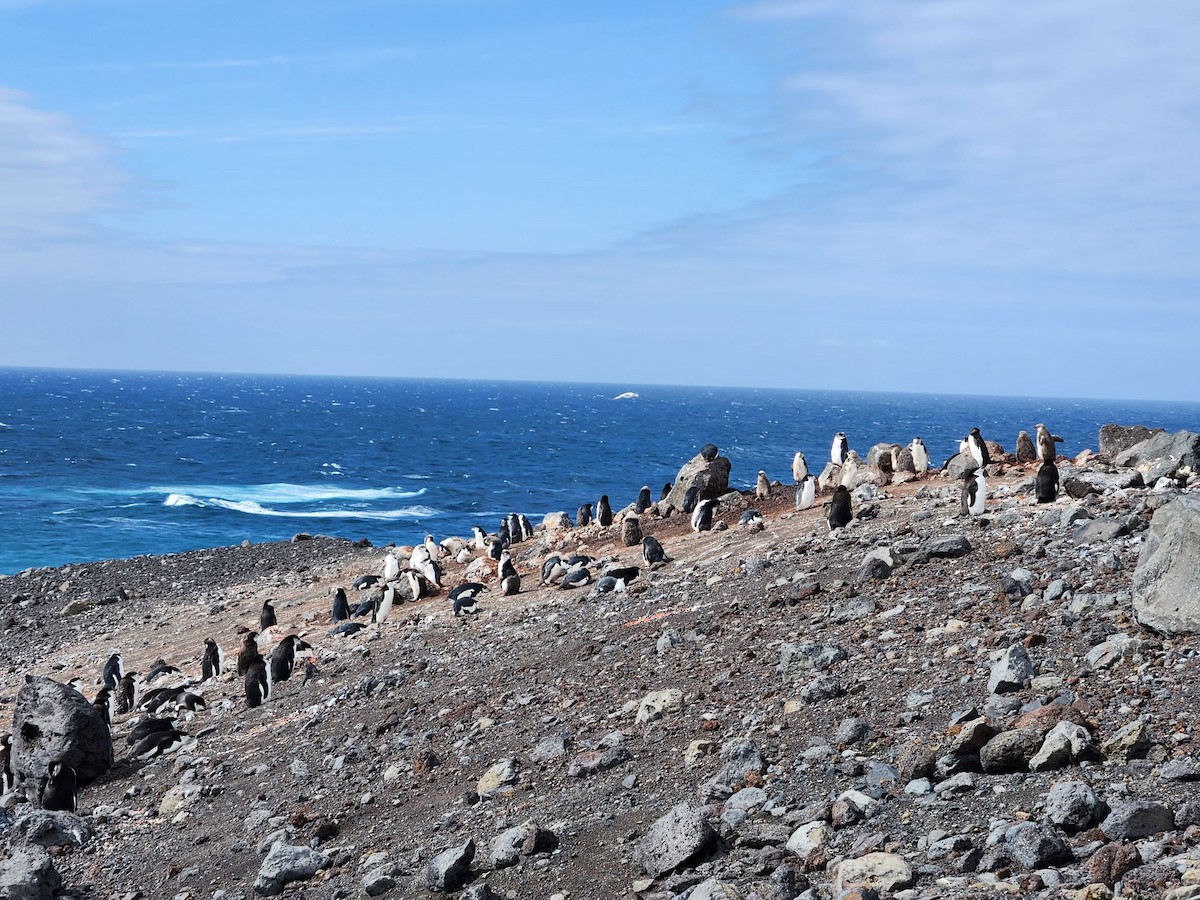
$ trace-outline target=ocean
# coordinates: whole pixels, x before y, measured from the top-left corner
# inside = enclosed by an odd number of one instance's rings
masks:
[[[758,469],[787,484],[792,456],[800,448],[819,472],[835,431],[846,431],[852,448],[864,456],[872,444],[924,438],[935,466],[957,451],[959,438],[973,426],[1011,451],[1018,432],[1042,421],[1065,439],[1059,451],[1068,456],[1098,445],[1098,427],[1107,422],[1200,431],[1200,403],[957,396],[704,387],[83,371],[0,368],[0,574],[36,567],[283,539],[301,531],[408,544],[425,536],[469,535],[471,524],[494,530],[507,512],[525,513],[536,525],[548,511],[568,511],[608,493],[615,510],[633,501],[645,483],[655,495],[707,441],[732,460],[732,485],[752,489]]]

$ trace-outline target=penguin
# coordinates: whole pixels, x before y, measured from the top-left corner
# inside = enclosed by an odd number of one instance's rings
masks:
[[[169,680],[177,676],[182,674],[178,668],[160,659],[151,667],[144,680],[147,685],[158,680]]]
[[[465,565],[471,561],[473,554],[470,547],[465,546],[459,550],[454,560],[460,565]]]
[[[224,670],[224,654],[218,643],[213,638],[205,638],[201,665],[201,680],[205,681],[221,675]]]
[[[792,464],[792,472],[795,483],[799,486],[808,474],[808,468],[805,456],[802,451],[797,451],[794,456]]]
[[[132,747],[150,735],[175,730],[176,722],[169,718],[159,718],[152,715],[143,715],[134,723],[126,737],[126,744]]]
[[[574,554],[565,561],[568,568],[576,568],[582,566],[590,566],[595,560],[591,557],[585,554]]]
[[[796,511],[806,510],[812,507],[815,502],[817,478],[810,473],[805,476],[796,492]]]
[[[248,632],[243,639],[243,643],[237,659],[237,674],[243,677],[254,662],[262,659],[257,643],[258,632]]]
[[[372,621],[378,608],[379,601],[382,595],[382,591],[378,592],[374,592],[365,599],[357,604],[351,612],[352,617],[367,616],[372,616]]]
[[[511,536],[508,525],[507,519],[503,519],[498,530],[496,540],[504,549],[511,545]]]
[[[690,515],[694,510],[700,498],[700,486],[693,485],[687,489],[684,496],[683,503],[683,512]]]
[[[1057,457],[1055,444],[1064,440],[1060,437],[1052,435],[1044,424],[1038,423],[1035,427],[1037,438],[1037,452],[1038,458],[1045,462],[1054,463]]]
[[[115,690],[120,680],[124,676],[123,658],[119,651],[111,655],[106,662],[103,668],[103,686],[111,691]]]
[[[505,596],[511,596],[520,592],[520,576],[514,571],[512,574],[505,576],[501,579],[501,593]]]
[[[561,589],[565,589],[579,587],[590,583],[591,579],[591,573],[585,566],[580,566],[569,569],[564,574],[560,586]]]
[[[623,592],[625,588],[624,582],[619,579],[612,576],[601,576],[596,582],[589,596],[596,596],[602,594],[616,592]]]
[[[244,680],[244,689],[248,708],[254,708],[270,700],[272,689],[270,671],[264,659],[260,655],[247,669]]]
[[[486,549],[486,535],[481,526],[477,525],[473,525],[471,530],[473,535],[473,542],[475,549],[480,550]]]
[[[851,496],[845,485],[839,485],[831,500],[828,515],[829,531],[848,526],[852,519]]]
[[[984,512],[986,503],[986,482],[982,468],[971,467],[963,475],[963,482],[961,500],[963,516],[979,516]]]
[[[493,540],[489,539],[485,553],[488,558],[498,562],[504,550],[504,544],[499,540]]]
[[[460,599],[473,598],[487,590],[486,585],[479,582],[466,582],[456,586],[448,595],[449,599],[452,603]]]
[[[558,554],[552,554],[543,560],[541,567],[541,578],[542,584],[550,584],[556,573],[559,578],[566,567],[562,565],[561,556]]]
[[[334,623],[350,619],[350,613],[347,596],[344,588],[338,587],[335,591],[332,599],[331,620]]]
[[[706,462],[712,462],[718,455],[719,451],[717,445],[710,443],[706,443],[701,449],[699,454]]]
[[[918,435],[909,445],[909,449],[912,455],[914,467],[917,474],[925,474],[929,468],[930,460],[927,449]]]
[[[692,513],[691,524],[694,533],[711,530],[713,523],[713,511],[717,502],[716,498],[699,501]]]
[[[454,598],[452,605],[452,612],[455,617],[474,615],[478,610],[476,599],[478,592],[464,593]]]
[[[382,577],[372,574],[368,574],[357,577],[351,586],[356,590],[360,591],[368,589],[379,583]]]
[[[128,757],[139,760],[147,760],[159,757],[174,752],[182,747],[186,740],[186,736],[173,727],[166,730],[152,732],[142,738],[129,749]]]
[[[109,688],[105,687],[100,687],[92,702],[92,707],[107,726],[111,727],[116,710],[115,701]]]
[[[348,621],[342,623],[329,631],[330,635],[340,635],[351,636],[367,627],[363,623]]]
[[[519,514],[518,519],[520,526],[523,540],[529,540],[533,538],[534,534],[534,529],[532,523],[525,514]]]
[[[286,636],[275,648],[270,659],[270,674],[272,684],[288,680],[291,676],[296,666],[298,651],[311,650],[311,646],[306,643],[296,635],[292,634]]]
[[[265,632],[277,625],[277,619],[275,611],[269,600],[265,600],[260,613],[260,631]]]
[[[656,564],[666,561],[665,551],[662,545],[657,539],[652,536],[644,536],[642,543],[642,555],[646,565],[652,567]]]
[[[136,686],[134,677],[137,673],[129,672],[119,681],[116,699],[116,711],[121,714],[126,714],[134,710],[136,697]]]
[[[591,523],[593,506],[589,503],[585,503],[578,508],[576,516],[576,527],[585,527]]]
[[[385,583],[393,582],[398,578],[400,570],[399,560],[393,552],[389,551],[385,557],[383,565],[383,573],[382,578]]]
[[[670,493],[673,487],[672,483],[665,483],[660,493],[659,502],[666,500]]]
[[[12,739],[11,734],[6,733],[0,736],[0,798],[14,791],[16,782],[15,775],[11,765],[11,747]]]
[[[510,538],[510,543],[520,543],[522,536],[519,520],[516,513],[512,512],[508,516],[506,520],[508,533]]]
[[[761,513],[756,509],[751,508],[744,511],[739,518],[739,525],[743,526],[760,525],[765,521]]]
[[[637,566],[607,566],[602,573],[602,576],[615,578],[621,581],[626,585],[631,583],[638,578],[640,571]]]
[[[397,592],[394,584],[389,584],[385,589],[382,597],[374,613],[373,620],[376,624],[383,624],[388,619],[394,603],[396,599]],[[413,575],[411,572],[405,572],[411,582]],[[271,659],[274,660],[274,653]]]
[[[764,500],[769,498],[770,494],[770,483],[766,475],[764,470],[759,470],[756,483],[756,499]]]
[[[427,534],[424,539],[424,547],[430,559],[435,562],[439,561],[441,557],[442,549],[434,540],[432,534]]]
[[[1035,484],[1036,500],[1038,504],[1054,502],[1057,498],[1059,489],[1059,474],[1056,464],[1051,460],[1045,460],[1037,472]]]
[[[849,452],[848,440],[844,432],[837,432],[834,436],[831,447],[831,461],[836,465],[841,465],[845,463]]]
[[[596,520],[601,527],[608,527],[612,525],[613,521],[613,515],[608,496],[603,494],[599,500],[596,507]]]
[[[648,485],[644,485],[640,491],[634,507],[636,514],[640,515],[645,513],[648,508],[652,505],[652,498],[651,491]]]
[[[512,561],[509,552],[505,551],[500,558],[498,569],[498,575],[502,580],[509,577],[514,576],[518,574]]]
[[[974,427],[967,437],[968,450],[981,470],[991,463],[986,441],[982,438],[979,427]]]
[[[49,763],[47,778],[40,789],[39,802],[43,809],[53,811],[75,812],[77,801],[77,781],[75,769],[58,760]]]
[[[426,582],[419,573],[409,570],[406,573],[411,599],[415,601],[429,595],[430,591],[426,587]],[[403,599],[398,593],[393,601]]]

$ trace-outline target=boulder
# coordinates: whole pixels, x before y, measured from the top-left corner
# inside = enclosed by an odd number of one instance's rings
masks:
[[[493,840],[491,848],[491,865],[497,869],[509,867],[517,864],[521,857],[553,850],[557,843],[554,833],[544,829],[533,822],[526,822],[520,825],[507,829]]]
[[[1078,831],[1092,826],[1102,820],[1107,813],[1107,808],[1088,784],[1078,781],[1063,781],[1055,784],[1048,793],[1044,805],[1046,817],[1051,823],[1069,831]]]
[[[1113,803],[1108,815],[1100,825],[1100,829],[1110,841],[1125,841],[1134,840],[1175,829],[1175,815],[1169,808],[1155,801],[1143,800],[1122,800]]]
[[[943,470],[947,477],[953,480],[961,480],[964,474],[970,469],[977,468],[978,464],[972,455],[968,452],[960,452],[951,457],[944,465]]]
[[[1042,744],[1042,735],[1036,729],[1015,729],[999,733],[988,741],[980,751],[980,761],[983,772],[991,774],[1028,771],[1030,765],[1030,761],[1039,750]]]
[[[454,892],[464,886],[470,874],[470,865],[474,857],[476,848],[473,840],[468,839],[464,844],[446,849],[429,860],[422,871],[422,879],[426,888],[431,891],[446,892]]]
[[[866,886],[882,892],[894,892],[908,887],[913,883],[914,875],[912,868],[903,858],[896,854],[880,852],[872,852],[857,858],[844,860],[835,867],[833,874],[833,891],[835,896],[852,885]]]
[[[1005,848],[1014,860],[1029,869],[1038,869],[1073,861],[1074,857],[1070,847],[1053,828],[1029,821],[1025,821],[1011,827],[1005,833]]]
[[[699,454],[686,463],[679,471],[668,495],[663,502],[677,509],[683,509],[685,494],[694,485],[700,489],[700,499],[715,499],[728,492],[731,463],[727,458],[718,455],[710,460]]]
[[[1200,632],[1200,592],[1195,591],[1195,585],[1200,582],[1200,496],[1186,495],[1173,501],[1155,511],[1136,567],[1131,586],[1135,616],[1142,625],[1170,634]]]
[[[1124,426],[1114,423],[1102,425],[1099,431],[1099,455],[1104,458],[1110,460],[1127,450],[1161,432],[1162,428],[1151,430],[1142,425]]]
[[[1091,494],[1102,494],[1113,491],[1144,487],[1145,483],[1141,473],[1137,471],[1129,471],[1112,474],[1094,471],[1081,471],[1077,470],[1064,473],[1061,480],[1062,489],[1072,498],[1081,499]]]
[[[1002,652],[991,668],[987,689],[994,694],[1008,693],[1018,691],[1028,686],[1035,673],[1034,664],[1022,644],[1014,644]]]
[[[73,688],[45,677],[26,676],[26,682],[19,691],[14,710],[11,755],[11,764],[18,781],[29,780],[36,783],[46,776],[50,762],[59,761],[74,768],[79,785],[85,785],[106,773],[113,763],[113,746],[109,728],[89,702]]]
[[[262,865],[254,886],[255,893],[265,896],[274,896],[282,893],[286,885],[292,882],[311,879],[319,870],[329,867],[331,859],[324,854],[305,846],[288,845],[282,841],[277,841],[272,847]]]
[[[1016,458],[1018,463],[1029,463],[1034,461],[1037,457],[1037,452],[1033,441],[1027,431],[1021,430],[1016,441]]]
[[[80,848],[86,845],[93,836],[93,831],[87,820],[70,812],[41,810],[31,805],[26,807],[13,824],[12,832],[14,844],[47,847],[69,847]]]
[[[1162,431],[1118,454],[1113,459],[1114,465],[1136,468],[1146,483],[1151,484],[1159,478],[1174,475],[1182,470],[1192,473],[1200,471],[1200,433],[1182,430],[1173,434]]]
[[[716,835],[698,808],[685,803],[677,805],[654,823],[634,848],[633,859],[650,876],[656,878],[698,857],[707,849]]]
[[[545,530],[550,531],[566,530],[573,527],[573,521],[568,513],[563,511],[546,513],[543,519],[542,525]]]
[[[635,516],[627,516],[622,523],[622,543],[627,547],[638,546],[642,543],[643,535],[640,525],[639,519]]]
[[[62,878],[54,867],[48,853],[40,848],[25,848],[14,852],[0,864],[0,897],[10,900],[52,900],[62,885]]]

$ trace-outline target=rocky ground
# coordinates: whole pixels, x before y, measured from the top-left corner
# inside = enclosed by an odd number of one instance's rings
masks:
[[[821,508],[793,512],[793,489],[776,486],[769,500],[726,494],[713,532],[693,534],[682,515],[641,517],[642,530],[659,538],[671,559],[618,594],[540,586],[540,562],[550,552],[574,551],[641,565],[639,548],[623,546],[620,526],[542,531],[513,550],[524,583],[518,596],[484,593],[476,617],[454,618],[444,595],[401,605],[384,625],[347,637],[330,635],[330,591],[382,566],[383,551],[327,538],[36,570],[0,581],[0,714],[9,715],[27,674],[81,680],[89,698],[112,651],[141,673],[160,657],[196,675],[205,637],[218,638],[231,660],[267,597],[280,614],[274,639],[295,630],[315,647],[316,671],[280,684],[267,706],[248,710],[236,675],[200,685],[209,708],[179,717],[193,742],[160,760],[129,761],[124,736],[135,716],[117,717],[113,769],[79,792],[79,817],[41,818],[11,794],[0,814],[0,840],[12,856],[0,878],[53,881],[37,845],[48,845],[66,897],[426,896],[431,891],[478,898],[746,898],[1031,896],[1083,898],[1200,896],[1200,665],[1197,636],[1163,636],[1137,624],[1130,584],[1154,510],[1199,486],[1184,475],[1149,487],[1089,454],[1059,468],[1077,496],[1038,506],[1031,495],[1034,468],[1006,458],[989,469],[989,508],[982,519],[959,518],[959,483],[936,473],[905,483],[858,487],[853,525],[830,535]],[[749,504],[764,512],[762,530],[737,524]],[[447,584],[458,583],[465,567],[449,562]]]

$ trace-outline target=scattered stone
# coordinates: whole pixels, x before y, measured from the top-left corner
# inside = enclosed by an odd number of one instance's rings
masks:
[[[671,688],[648,693],[639,702],[636,715],[636,723],[646,723],[658,720],[667,712],[675,712],[683,709],[683,692],[677,689]]]
[[[1126,842],[1109,843],[1101,848],[1089,859],[1087,866],[1088,876],[1092,882],[1112,886],[1127,872],[1143,864],[1142,858],[1136,846]]]
[[[1013,644],[996,659],[990,671],[988,689],[992,694],[1002,694],[1021,690],[1028,686],[1035,673],[1034,664],[1022,644]]]
[[[1145,800],[1119,800],[1112,802],[1109,814],[1100,825],[1100,829],[1111,841],[1128,841],[1150,836],[1161,832],[1174,830],[1175,814],[1164,805],[1155,801]]]
[[[1090,827],[1101,821],[1107,813],[1107,807],[1098,797],[1090,786],[1081,781],[1064,781],[1054,785],[1047,795],[1045,802],[1045,811],[1047,819],[1052,823],[1068,831],[1079,831]]]
[[[332,860],[324,854],[305,846],[288,845],[282,841],[277,841],[271,849],[263,863],[254,884],[255,893],[265,896],[274,896],[282,893],[287,884],[312,878],[319,870],[330,867]]]
[[[698,808],[685,804],[680,804],[658,819],[637,843],[633,853],[633,860],[650,876],[656,878],[694,859],[707,849],[715,834]]]
[[[797,644],[784,642],[780,647],[780,662],[775,670],[785,678],[794,680],[812,673],[826,670],[836,663],[849,658],[847,653],[839,644],[807,642]]]
[[[1108,740],[1101,744],[1101,750],[1105,757],[1115,760],[1122,761],[1145,757],[1152,745],[1152,739],[1146,723],[1141,719],[1137,719],[1121,728]]]
[[[863,886],[885,892],[894,892],[908,887],[913,883],[914,877],[912,868],[903,858],[896,854],[883,852],[873,852],[855,859],[844,860],[835,867],[833,873],[833,889],[835,894],[839,894],[850,886]]]
[[[480,798],[488,798],[507,788],[516,784],[520,778],[517,769],[517,761],[513,758],[505,758],[494,764],[477,782],[476,791]]]
[[[1071,849],[1054,829],[1031,821],[1026,821],[1013,826],[1005,831],[1005,849],[1017,862],[1029,869],[1039,869],[1072,861],[1073,857]]]
[[[81,848],[87,845],[93,836],[93,829],[86,820],[79,816],[65,811],[49,811],[30,806],[25,808],[12,825],[12,836],[15,844],[28,846]]]
[[[1030,767],[1030,761],[1042,746],[1042,735],[1035,729],[1015,729],[995,735],[980,751],[980,762],[983,772],[991,774],[1027,771]]]
[[[442,851],[427,862],[422,871],[422,880],[428,890],[448,893],[456,891],[464,886],[470,875],[470,866],[476,851],[474,840],[468,839],[465,843]]]

